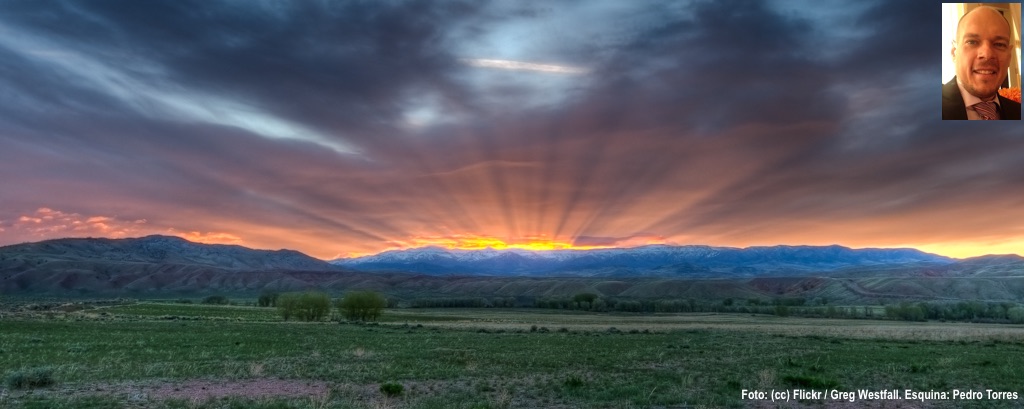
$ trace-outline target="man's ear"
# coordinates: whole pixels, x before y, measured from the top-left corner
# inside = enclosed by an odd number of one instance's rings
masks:
[[[957,46],[955,41],[950,45],[952,45],[950,53],[952,60],[954,61],[956,60],[956,56]]]

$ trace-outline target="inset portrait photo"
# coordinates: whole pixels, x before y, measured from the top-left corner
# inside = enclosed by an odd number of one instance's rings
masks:
[[[942,5],[943,9],[942,120],[1021,120],[1021,3],[947,3]]]

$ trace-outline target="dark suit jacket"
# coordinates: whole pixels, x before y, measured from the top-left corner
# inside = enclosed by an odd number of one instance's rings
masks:
[[[952,80],[942,86],[942,120],[967,120],[968,118],[965,103],[958,87],[955,75]],[[1005,98],[999,95],[1000,117],[1003,120],[1021,120],[1021,104]]]

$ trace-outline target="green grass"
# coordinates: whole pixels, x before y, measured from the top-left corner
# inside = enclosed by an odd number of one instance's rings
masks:
[[[323,381],[332,389],[327,399],[228,397],[198,402],[146,397],[142,407],[255,407],[276,408],[401,406],[414,408],[449,407],[664,407],[694,405],[741,408],[740,389],[837,388],[841,390],[911,388],[918,390],[985,389],[1024,392],[1024,343],[985,334],[986,326],[962,324],[911,324],[703,314],[656,316],[534,313],[530,310],[388,310],[389,323],[374,325],[281,322],[268,308],[143,303],[96,310],[134,319],[98,320],[68,314],[63,320],[9,319],[0,322],[0,376],[45,367],[52,368],[56,385],[27,392],[13,389],[0,394],[0,407],[122,407],[139,403],[109,392],[123,385],[179,383],[197,379],[213,379],[225,382],[266,378]],[[939,328],[961,337],[944,340],[920,340],[921,329]],[[405,386],[400,396],[386,396],[379,388],[387,382]],[[857,337],[832,336],[842,324]],[[168,315],[202,317],[198,320],[164,320]],[[550,328],[549,332],[529,332],[532,325]],[[1021,333],[1021,327],[1003,326],[1001,330]],[[903,336],[889,336],[901,328],[907,331]]]

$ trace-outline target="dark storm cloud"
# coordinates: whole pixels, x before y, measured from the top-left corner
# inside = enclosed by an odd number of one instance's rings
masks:
[[[681,110],[679,117],[693,121],[719,117],[712,110],[728,111],[737,116],[724,123],[736,127],[748,121],[758,123],[788,123],[822,120],[834,123],[835,127],[793,135],[762,135],[783,146],[784,153],[772,159],[768,154],[758,170],[728,184],[720,185],[713,194],[691,207],[685,207],[645,227],[671,225],[670,231],[685,231],[712,224],[720,229],[726,225],[759,224],[777,217],[774,227],[799,218],[818,217],[825,221],[838,217],[867,218],[892,207],[911,215],[915,209],[962,205],[966,197],[996,197],[1010,191],[1021,191],[1019,174],[1024,165],[1003,160],[969,173],[960,169],[1000,157],[1024,158],[1024,146],[1012,124],[996,124],[984,134],[965,138],[966,124],[939,123],[934,102],[939,74],[935,48],[922,45],[935,42],[937,26],[926,22],[939,22],[938,8],[907,2],[881,3],[852,18],[858,27],[871,35],[859,37],[850,50],[819,59],[815,58],[820,36],[828,36],[827,27],[811,27],[806,21],[781,18],[755,6],[738,13],[721,3],[694,11],[695,21],[710,22],[690,35],[677,35],[688,40],[709,39],[701,50],[730,50],[706,54],[707,63],[695,63],[707,73],[715,66],[721,68],[709,77],[681,69],[686,75],[707,81],[703,91],[712,92],[714,85],[737,84],[737,89],[750,91],[749,97],[720,88],[729,98],[719,106],[713,100],[697,111]],[[877,97],[852,111],[844,111],[852,96],[836,92],[856,92],[875,89]],[[734,69],[733,50],[736,62],[745,61],[757,71]],[[686,80],[675,81],[665,90],[685,90]],[[756,88],[770,83],[779,87],[777,92],[763,92],[771,88]],[[694,26],[682,24],[679,33]],[[664,105],[678,108],[687,102]],[[867,118],[857,118],[866,113],[875,114]]]
[[[474,3],[432,2],[222,2],[188,1],[156,2],[110,1],[106,2],[64,2],[41,7],[31,2],[6,3],[5,20],[36,34],[114,66],[122,64],[149,81],[166,82],[213,93],[227,93],[246,100],[250,104],[307,125],[344,134],[346,138],[373,138],[373,133],[389,129],[406,96],[422,89],[458,93],[447,75],[458,62],[447,52],[448,28],[473,13]],[[156,68],[145,73],[147,64]]]
[[[28,132],[19,136],[61,146],[68,157],[64,168],[81,170],[58,176],[74,186],[123,183],[124,196],[148,191],[145,180],[159,181],[160,191],[148,196],[199,208],[253,200],[237,196],[238,191],[256,190],[254,197],[288,195],[288,200],[318,209],[338,209],[356,215],[367,210],[354,204],[360,184],[347,185],[334,195],[329,188],[347,179],[347,175],[364,173],[362,184],[373,167],[360,158],[333,158],[338,165],[308,159],[306,151],[284,141],[272,142],[230,137],[231,129],[190,129],[163,118],[152,118],[149,105],[160,105],[169,96],[159,92],[167,88],[180,89],[186,99],[191,92],[209,92],[243,100],[249,105],[367,148],[397,148],[390,154],[398,158],[409,156],[400,142],[386,140],[395,131],[393,123],[406,95],[428,88],[445,92],[447,73],[457,61],[446,53],[443,42],[450,22],[472,14],[472,7],[455,3],[423,2],[389,3],[281,3],[133,2],[59,3],[45,8],[29,2],[5,3],[5,20],[36,37],[22,44],[21,53],[0,49],[12,55],[2,66],[17,99],[8,99],[5,120],[21,123]],[[67,75],[66,58],[96,58],[101,72],[88,74],[129,87],[124,81],[171,86],[154,89],[155,97],[133,88],[146,101],[124,101],[123,92]],[[301,166],[314,169],[309,174],[330,175],[331,180],[293,189],[287,183],[301,183],[290,170]],[[309,214],[305,222],[344,228],[336,223]],[[395,234],[384,222],[369,220],[372,230]],[[116,157],[93,169],[94,154]],[[262,167],[270,157],[276,167]],[[251,154],[244,158],[231,149]],[[90,113],[85,123],[76,120]],[[392,184],[389,191],[403,188]]]
[[[11,0],[0,7],[0,157],[3,233],[17,241],[15,222],[24,215],[30,224],[49,212],[143,221],[154,229],[200,230],[199,236],[241,237],[246,244],[304,249],[324,258],[344,251],[376,251],[391,243],[418,243],[417,238],[488,236],[509,240],[543,236],[582,245],[619,245],[679,241],[709,244],[895,243],[878,227],[876,238],[814,235],[814,223],[859,224],[903,229],[943,218],[954,208],[961,216],[955,230],[926,233],[960,235],[970,223],[987,226],[981,235],[1004,236],[1008,230],[973,214],[1009,215],[1006,205],[1021,202],[1024,147],[1010,125],[992,124],[982,133],[969,125],[938,122],[938,57],[939,7],[911,2],[801,3],[791,10],[771,2],[599,3],[123,1],[46,3]],[[561,74],[473,66],[465,61],[486,57],[577,68]]]
[[[634,120],[646,120],[661,124],[676,124],[690,129],[714,131],[747,123],[787,123],[798,121],[835,119],[843,108],[841,100],[826,92],[831,78],[826,63],[817,58],[816,39],[826,34],[805,18],[780,15],[762,2],[749,2],[740,6],[727,2],[694,2],[675,13],[667,13],[659,20],[652,20],[648,28],[619,48],[600,74],[605,75],[603,92],[618,105],[613,109],[634,115]],[[639,103],[643,109],[631,105]]]
[[[848,50],[838,62],[836,67],[849,82],[864,82],[889,83],[904,80],[908,74],[921,71],[928,72],[932,82],[938,81],[941,55],[937,53],[941,30],[938,23],[941,19],[941,10],[937,3],[899,1],[897,2],[870,2],[865,11],[852,17],[853,26],[868,34],[860,41],[850,41]]]

